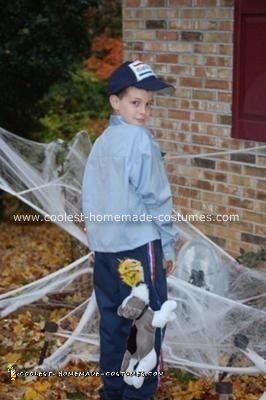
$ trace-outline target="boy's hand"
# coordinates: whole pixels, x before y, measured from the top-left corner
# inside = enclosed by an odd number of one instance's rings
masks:
[[[165,260],[164,258],[163,262],[163,266],[166,271],[166,275],[168,276],[174,271],[175,267],[175,261],[173,260]]]

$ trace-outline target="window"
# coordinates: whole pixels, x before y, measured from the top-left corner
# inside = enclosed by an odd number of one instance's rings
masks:
[[[234,52],[233,75],[233,104],[232,111],[233,115],[232,124],[232,137],[237,138],[261,141],[266,141],[266,0],[235,0]]]

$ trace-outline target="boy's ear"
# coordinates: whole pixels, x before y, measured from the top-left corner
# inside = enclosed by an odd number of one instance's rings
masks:
[[[109,97],[109,101],[111,105],[114,110],[114,111],[118,112],[119,106],[119,102],[120,100],[118,96],[116,95],[112,95]]]

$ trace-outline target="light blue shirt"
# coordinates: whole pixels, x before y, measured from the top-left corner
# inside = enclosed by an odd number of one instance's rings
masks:
[[[82,194],[83,210],[89,246],[91,250],[102,252],[116,252],[133,249],[156,239],[161,239],[165,259],[174,259],[174,245],[177,235],[177,229],[170,220],[172,209],[171,193],[169,183],[164,168],[159,147],[149,130],[145,127],[126,123],[120,116],[111,116],[109,126],[95,142],[90,153],[85,169]]]

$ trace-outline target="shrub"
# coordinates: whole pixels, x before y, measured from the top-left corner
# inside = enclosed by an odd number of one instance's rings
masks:
[[[70,75],[69,79],[60,82],[53,85],[40,103],[43,115],[40,119],[41,128],[35,136],[38,136],[38,140],[42,139],[46,141],[57,138],[69,139],[78,131],[83,130],[87,130],[93,140],[104,128],[110,110],[106,92],[106,83],[98,79],[93,72],[89,71],[81,66],[77,66]]]
[[[85,11],[91,6],[92,2],[88,0],[59,0],[55,1],[47,0],[14,0],[5,3],[0,10],[1,23],[0,30],[1,47],[0,52],[0,90],[1,94],[0,103],[0,126],[19,134],[28,133],[38,124],[38,102],[50,86],[67,75],[69,67],[75,62],[80,61],[89,54],[89,42],[88,21]]]

